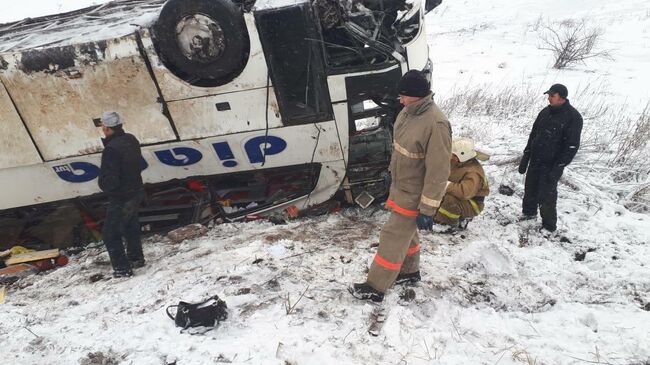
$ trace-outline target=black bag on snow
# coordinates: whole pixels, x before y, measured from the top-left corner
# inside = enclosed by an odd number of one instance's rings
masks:
[[[185,329],[192,327],[200,327],[198,326],[212,327],[227,318],[227,304],[216,295],[200,303],[188,303],[181,300],[178,305],[169,305],[166,310],[168,316],[174,321],[176,325]],[[177,308],[175,317],[170,312],[170,308]]]

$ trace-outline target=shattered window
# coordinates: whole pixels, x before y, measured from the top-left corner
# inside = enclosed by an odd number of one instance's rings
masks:
[[[317,27],[313,20],[310,8],[306,6],[294,6],[264,11],[256,12],[257,26],[270,70],[270,75],[278,100],[283,122],[287,125],[292,125],[322,121],[333,120],[333,115],[325,73],[324,58],[320,44],[314,41],[320,38]]]
[[[378,127],[380,124],[381,118],[379,114],[381,107],[371,100],[365,100],[361,102],[350,106],[351,110],[353,116],[358,117],[354,119],[356,131],[359,131],[371,129]]]
[[[392,56],[396,52],[403,52],[394,25],[401,11],[409,8],[404,0],[353,0],[344,2],[336,0],[314,0],[313,4],[319,17],[323,36],[323,44],[327,58],[327,63],[330,70],[334,71],[361,68],[383,67],[398,61]]]

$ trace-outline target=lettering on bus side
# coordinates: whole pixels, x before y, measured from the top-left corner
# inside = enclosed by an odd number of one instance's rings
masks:
[[[187,147],[176,147],[171,149],[165,150],[155,151],[154,153],[161,163],[170,166],[189,166],[198,163],[203,157],[202,153],[195,149]]]
[[[54,166],[53,169],[62,180],[72,183],[82,183],[90,181],[98,177],[100,172],[99,167],[91,163],[79,161],[77,162],[72,162],[64,165]]]
[[[264,163],[267,156],[276,155],[282,152],[286,149],[287,145],[286,141],[279,137],[270,135],[255,137],[245,143],[244,148],[251,164],[260,163]]]
[[[287,142],[283,139],[279,137],[270,135],[264,135],[251,138],[244,145],[244,149],[248,160],[251,164],[264,163],[267,156],[277,155],[283,152],[287,147]],[[100,172],[100,167],[92,163],[81,161],[77,161],[51,167],[59,178],[67,182],[74,183],[83,183],[91,181],[97,178]],[[203,159],[203,153],[196,149],[189,147],[173,147],[173,148],[155,151],[154,154],[159,162],[167,166],[180,167],[184,167],[193,165],[199,162]],[[231,168],[235,167],[239,165],[234,153],[228,142],[219,142],[211,144],[217,156],[224,167]],[[143,157],[142,162],[142,170],[148,169],[149,164]]]

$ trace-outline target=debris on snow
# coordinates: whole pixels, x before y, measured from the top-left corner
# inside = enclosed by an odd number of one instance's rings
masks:
[[[192,224],[172,230],[167,234],[167,238],[173,243],[180,243],[185,240],[190,239],[196,238],[206,234],[208,230],[206,227],[200,224],[196,223],[197,224]]]

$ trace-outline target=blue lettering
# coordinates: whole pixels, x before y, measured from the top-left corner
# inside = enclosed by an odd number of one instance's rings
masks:
[[[228,143],[226,142],[220,142],[215,144],[214,142],[213,147],[218,157],[222,162],[223,166],[228,167],[234,167],[238,164],[235,160],[234,161],[235,157]]]
[[[187,166],[192,165],[199,162],[203,157],[200,151],[191,148],[185,147],[177,147],[170,150],[163,150],[154,152],[158,159],[163,163],[170,166]]]
[[[98,177],[100,172],[100,168],[93,164],[85,162],[72,162],[66,165],[54,166],[53,169],[62,180],[73,183],[82,183],[90,181]]]
[[[250,139],[244,146],[250,162],[253,163],[264,163],[266,156],[275,155],[280,153],[286,149],[287,145],[286,141],[278,137],[269,135],[270,136],[261,136]]]

